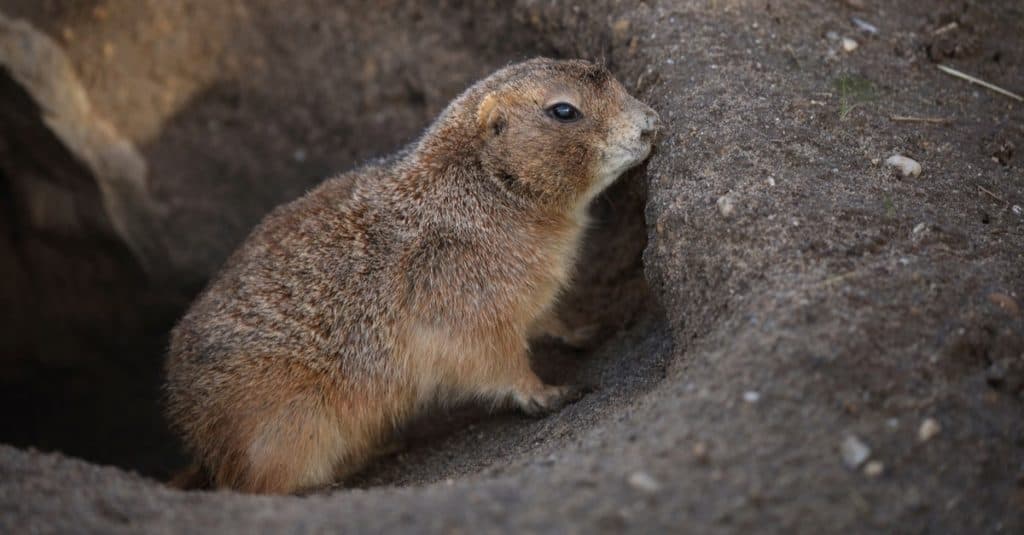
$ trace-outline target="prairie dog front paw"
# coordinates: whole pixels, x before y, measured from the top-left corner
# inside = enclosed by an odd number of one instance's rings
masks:
[[[575,386],[560,386],[544,385],[539,389],[532,392],[515,392],[513,398],[518,407],[530,416],[540,416],[554,412],[580,399],[583,394],[583,390]]]

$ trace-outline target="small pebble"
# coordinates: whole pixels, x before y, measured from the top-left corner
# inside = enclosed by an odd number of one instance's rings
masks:
[[[1023,208],[1019,205],[1013,205],[1011,209],[1012,213],[1013,213],[1018,216],[1024,216],[1024,208]]]
[[[912,234],[919,234],[923,232],[927,229],[927,224],[923,222],[916,224],[915,226],[912,230]]]
[[[706,463],[709,459],[709,453],[707,444],[703,442],[698,442],[693,446],[692,451],[694,458],[697,462]]]
[[[747,391],[743,393],[743,400],[748,403],[754,403],[758,402],[760,398],[760,394],[756,391]]]
[[[307,154],[305,150],[300,148],[293,151],[292,158],[297,162],[304,162],[306,158]]]
[[[855,51],[859,47],[859,43],[855,40],[850,38],[844,37],[841,42],[841,45],[844,51],[848,53]]]
[[[655,493],[661,489],[661,484],[648,473],[642,471],[632,472],[628,478],[629,485],[638,490],[647,493]]]
[[[825,35],[827,39],[831,41],[835,41],[839,39],[839,36],[837,32],[833,31],[827,31]]]
[[[872,478],[876,478],[880,476],[884,473],[884,464],[880,461],[875,460],[869,462],[865,465],[863,470],[865,475]]]
[[[849,468],[854,470],[861,466],[870,456],[871,452],[870,448],[862,441],[857,437],[853,435],[848,435],[842,442],[840,446],[840,451],[843,462]]]
[[[732,216],[735,212],[735,200],[728,194],[722,196],[717,200],[716,204],[719,211],[722,216],[727,218]]]
[[[879,29],[874,25],[864,20],[857,17],[852,17],[851,21],[857,28],[866,33],[874,35],[879,33]]]
[[[899,154],[895,154],[886,160],[886,164],[899,170],[904,177],[913,176],[915,177],[920,175],[922,169],[920,164],[915,160]]]
[[[919,428],[918,435],[919,441],[924,442],[928,441],[941,432],[941,425],[933,418],[926,418],[921,424]]]

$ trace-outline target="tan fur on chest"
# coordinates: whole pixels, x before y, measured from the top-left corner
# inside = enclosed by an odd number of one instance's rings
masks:
[[[401,329],[403,340],[395,356],[409,383],[415,387],[417,403],[458,399],[461,392],[472,391],[472,386],[484,382],[495,381],[511,372],[510,368],[522,364],[509,359],[509,355],[517,355],[527,350],[527,335],[535,324],[551,312],[560,294],[570,282],[574,265],[582,242],[583,226],[580,222],[571,221],[557,226],[550,225],[535,231],[537,239],[524,241],[517,245],[530,250],[536,261],[523,280],[507,281],[493,281],[495,285],[505,285],[510,289],[503,299],[493,301],[488,305],[502,308],[487,314],[467,314],[461,324],[439,326],[428,318],[411,318]],[[479,317],[501,317],[500,321],[479,321]]]

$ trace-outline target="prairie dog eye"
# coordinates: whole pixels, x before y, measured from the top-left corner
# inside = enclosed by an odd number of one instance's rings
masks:
[[[570,104],[563,102],[552,104],[547,110],[547,114],[551,117],[560,122],[567,123],[577,121],[581,116],[579,110]]]

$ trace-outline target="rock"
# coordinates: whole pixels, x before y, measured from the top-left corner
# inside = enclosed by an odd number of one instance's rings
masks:
[[[915,160],[899,154],[895,154],[886,160],[886,164],[899,170],[904,177],[913,176],[915,177],[920,175],[922,169],[920,164]]]
[[[848,435],[842,442],[840,446],[840,453],[844,464],[849,468],[854,470],[860,467],[870,456],[871,452],[870,447],[854,435]]]
[[[848,53],[855,51],[859,47],[859,43],[855,40],[850,38],[844,37],[841,41],[841,45],[843,50]]]
[[[879,29],[874,25],[864,20],[857,17],[852,17],[851,21],[858,29],[868,34],[875,35],[879,33]]]
[[[1023,208],[1019,205],[1013,205],[1011,209],[1012,213],[1018,216],[1024,216],[1024,208]]]
[[[926,418],[921,424],[918,431],[918,438],[920,442],[927,442],[941,432],[941,425],[933,418]]]
[[[727,194],[720,197],[719,198],[716,203],[718,209],[721,215],[726,218],[730,218],[735,212],[735,201],[731,195],[732,194]]]
[[[629,485],[635,489],[645,493],[652,494],[658,492],[661,488],[661,484],[649,474],[643,471],[636,471],[629,475],[628,480]]]
[[[871,478],[876,478],[880,476],[884,473],[884,464],[880,461],[874,460],[867,463],[864,467],[863,471],[865,475]]]
[[[759,392],[750,390],[752,391],[747,391],[743,393],[743,400],[748,403],[755,403],[759,401],[760,397]]]

